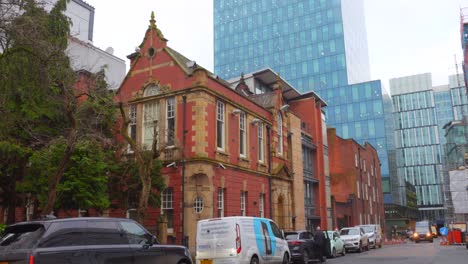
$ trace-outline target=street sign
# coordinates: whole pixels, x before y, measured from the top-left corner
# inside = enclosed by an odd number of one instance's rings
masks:
[[[446,227],[442,227],[441,229],[440,227],[439,233],[440,231],[441,235],[445,236],[448,235],[448,229]]]

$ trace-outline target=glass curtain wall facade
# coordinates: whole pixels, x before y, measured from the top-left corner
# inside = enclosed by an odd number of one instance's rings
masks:
[[[451,96],[451,92],[448,85],[444,85],[442,86],[438,86],[433,88],[437,115],[437,121],[439,129],[439,136],[440,144],[443,146],[446,142],[445,135],[444,137],[445,132],[443,128],[445,124],[455,119],[454,118],[453,113]],[[442,154],[443,156],[443,151]]]
[[[462,120],[464,116],[468,116],[468,98],[466,92],[465,83],[462,75],[453,75],[449,76],[449,80],[450,94],[453,111],[453,120]]]
[[[327,126],[337,127],[337,134],[344,138],[354,138],[361,144],[367,141],[377,149],[382,166],[381,171],[383,179],[390,179],[389,171],[381,81],[370,81],[370,74],[364,11],[364,4],[362,0],[347,1],[343,0],[243,0],[214,0],[214,72],[226,80],[235,77],[242,72],[250,72],[269,67],[276,71],[293,86],[301,92],[315,91],[328,103],[327,112]],[[384,202],[391,202],[391,195],[385,195]]]
[[[442,151],[440,143],[437,115],[431,78],[431,74],[422,74],[413,76],[391,79],[390,84],[394,110],[395,142],[398,174],[407,181],[415,186],[418,200],[418,207],[421,219],[437,220],[444,218],[442,187]]]

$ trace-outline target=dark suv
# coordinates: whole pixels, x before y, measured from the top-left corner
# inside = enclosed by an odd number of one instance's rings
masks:
[[[116,218],[72,218],[24,222],[8,226],[0,239],[0,263],[18,264],[23,263],[33,264],[46,263],[67,263],[71,264],[86,263],[98,264],[105,263],[119,264],[128,263],[140,264],[157,263],[192,264],[191,257],[187,248],[182,246],[168,245],[160,245],[156,238],[145,229],[133,220]]]

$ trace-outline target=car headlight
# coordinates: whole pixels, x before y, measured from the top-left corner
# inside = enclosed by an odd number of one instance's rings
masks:
[[[431,233],[429,232],[425,235],[429,237],[430,235],[431,237]]]
[[[414,237],[418,237],[420,235],[418,233],[414,233],[413,235]]]

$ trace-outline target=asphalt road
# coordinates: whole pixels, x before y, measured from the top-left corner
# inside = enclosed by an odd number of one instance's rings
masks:
[[[385,246],[380,249],[372,249],[369,251],[361,253],[348,253],[345,257],[341,256],[334,259],[327,259],[326,264],[397,264],[401,263],[408,264],[468,264],[468,251],[466,246],[440,246],[438,239],[434,239],[434,243],[422,242],[417,244],[413,242],[407,242],[406,244],[396,245],[389,245]]]

